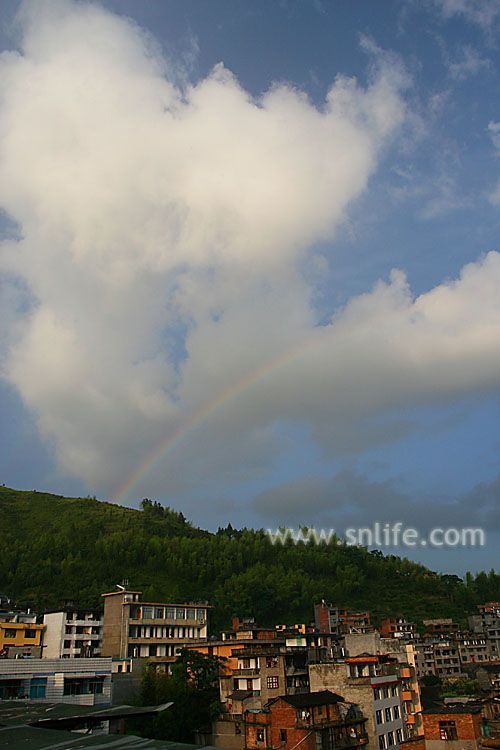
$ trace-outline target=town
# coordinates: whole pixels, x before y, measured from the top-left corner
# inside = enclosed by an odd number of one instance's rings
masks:
[[[4,738],[17,748],[27,733],[37,748],[35,737],[57,735],[62,742],[68,730],[77,730],[83,738],[116,741],[126,719],[171,710],[170,704],[142,707],[136,702],[146,670],[168,674],[181,653],[192,652],[218,659],[218,709],[211,726],[200,726],[193,734],[193,745],[234,750],[293,750],[299,745],[306,750],[343,750],[348,748],[438,750],[493,748],[500,747],[500,602],[486,602],[469,615],[467,630],[448,618],[423,619],[420,630],[401,615],[382,619],[375,628],[367,611],[355,611],[322,601],[311,606],[311,622],[263,628],[250,616],[234,617],[231,629],[211,633],[209,602],[160,603],[143,601],[142,591],[130,588],[126,580],[113,591],[102,593],[103,611],[91,611],[69,601],[61,609],[41,614],[17,607],[7,595],[0,594],[0,747]],[[140,738],[141,747],[166,747],[172,744]]]

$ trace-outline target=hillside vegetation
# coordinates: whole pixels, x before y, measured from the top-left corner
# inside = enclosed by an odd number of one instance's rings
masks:
[[[125,577],[132,588],[142,590],[145,601],[176,601],[208,600],[213,607],[212,629],[230,626],[232,615],[254,615],[259,624],[310,622],[313,618],[313,604],[323,599],[346,606],[370,609],[375,622],[386,615],[404,615],[417,622],[426,617],[450,616],[459,622],[481,602],[500,599],[500,576],[493,572],[467,576],[463,582],[455,576],[430,574],[426,568],[403,558],[340,544],[334,539],[327,545],[286,544],[273,546],[264,531],[224,529],[211,533],[194,527],[182,514],[148,500],[137,510],[100,501],[94,498],[70,498],[33,491],[21,491],[0,487],[0,590],[38,612],[61,605],[64,600],[73,600],[84,606],[101,607],[101,592],[113,590]]]

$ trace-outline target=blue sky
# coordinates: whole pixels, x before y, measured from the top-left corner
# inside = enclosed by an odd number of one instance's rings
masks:
[[[221,0],[69,2],[62,0],[21,3],[3,2],[0,67],[0,321],[1,481],[8,486],[98,497],[135,506],[147,496],[181,510],[196,523],[211,530],[225,524],[271,527],[300,524],[342,528],[399,520],[426,533],[431,527],[485,526],[488,543],[483,549],[399,550],[448,573],[497,567],[499,489],[500,281],[500,135],[498,43],[500,8],[488,0],[306,1]]]

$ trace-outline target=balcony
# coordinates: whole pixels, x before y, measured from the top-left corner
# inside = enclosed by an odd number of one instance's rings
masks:
[[[403,667],[400,672],[400,677],[404,679],[412,678],[414,675],[414,671],[412,667]]]
[[[257,668],[241,668],[233,670],[232,675],[235,677],[258,677],[260,674],[260,670]]]
[[[406,701],[411,702],[413,699],[413,692],[410,690],[402,690],[401,693],[401,697],[402,701]]]
[[[416,723],[416,715],[414,714],[406,714],[404,718],[406,724],[411,725],[415,725]]]

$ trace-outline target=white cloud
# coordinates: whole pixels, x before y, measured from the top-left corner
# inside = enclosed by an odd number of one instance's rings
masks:
[[[91,487],[107,493],[161,440],[234,383],[309,336],[315,324],[306,284],[296,268],[313,242],[332,237],[349,204],[365,189],[384,141],[404,119],[404,108],[388,64],[380,65],[366,90],[342,76],[333,83],[321,112],[291,86],[277,85],[255,101],[221,63],[198,84],[178,86],[183,75],[161,56],[154,42],[131,22],[90,4],[56,1],[25,3],[21,16],[23,34],[20,52],[4,53],[0,59],[0,204],[19,225],[22,240],[3,242],[1,266],[8,279],[21,279],[27,288],[22,311],[9,326],[2,370],[37,418],[40,431],[52,442],[62,469],[83,478]],[[249,442],[270,449],[266,430],[248,425]],[[214,441],[214,460],[221,453]]]
[[[468,45],[465,45],[461,51],[461,56],[454,59],[447,57],[445,60],[450,77],[458,81],[462,81],[483,71],[491,69],[491,61],[481,56],[478,52]]]
[[[394,136],[406,113],[397,87],[405,83],[392,59],[371,48],[378,65],[366,90],[347,78],[336,78],[320,111],[291,86],[277,85],[255,101],[221,63],[205,80],[179,88],[177,72],[161,58],[153,42],[128,21],[85,3],[33,2],[25,5],[23,50],[0,57],[0,204],[20,226],[21,239],[3,242],[1,262],[8,286],[14,278],[16,292],[9,295],[2,372],[37,418],[40,431],[52,442],[62,469],[84,479],[91,490],[107,495],[170,435],[174,442],[191,425],[201,425],[160,468],[169,470],[167,487],[160,471],[149,480],[172,494],[195,479],[235,482],[259,472],[281,449],[278,422],[303,424],[330,458],[397,436],[399,428],[377,425],[379,415],[496,388],[500,381],[500,254],[494,253],[464,268],[459,280],[446,282],[414,300],[402,271],[353,300],[325,326],[318,326],[311,300],[313,291],[300,269],[309,263],[319,267],[314,243],[334,236],[352,201],[365,190],[388,138]]]
[[[491,26],[496,20],[500,14],[500,10],[497,0],[434,0],[434,4],[444,18],[451,18],[454,16],[458,16],[479,26],[487,31],[491,31]]]

